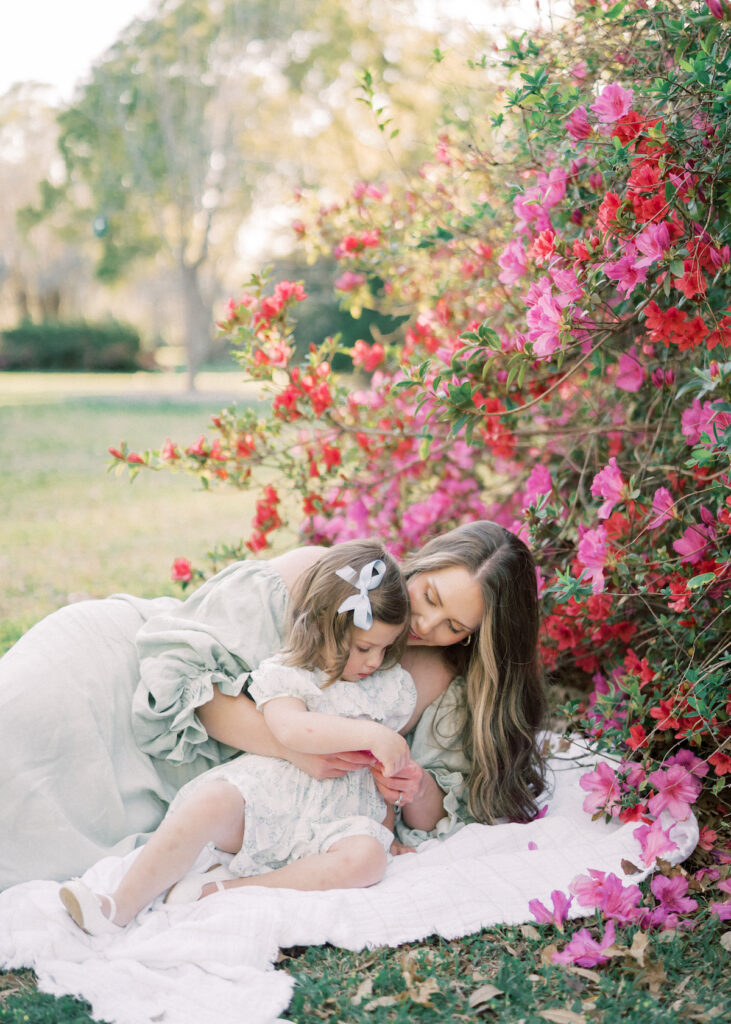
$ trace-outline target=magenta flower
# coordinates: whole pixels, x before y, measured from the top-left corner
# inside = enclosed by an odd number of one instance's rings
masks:
[[[657,260],[662,258],[670,245],[670,235],[667,223],[663,221],[657,224],[651,223],[639,234],[636,240],[636,248],[643,254],[642,258],[636,261],[635,266],[640,268],[649,266]]]
[[[615,82],[606,86],[591,108],[602,123],[613,123],[626,114],[631,109],[634,96],[633,90],[625,89]]]
[[[568,897],[559,890],[554,890],[551,894],[553,910],[549,911],[541,901],[536,898],[528,902],[529,909],[539,924],[552,924],[563,932],[563,924],[567,918],[570,906],[573,901],[573,897]]]
[[[585,576],[592,582],[592,590],[594,594],[602,592],[604,588],[604,577],[603,568],[605,564],[607,551],[607,535],[603,525],[591,530],[580,530],[580,538],[577,551],[577,557],[580,563],[584,566],[586,571]]]
[[[670,878],[660,874],[652,879],[651,890],[667,911],[679,913],[689,913],[697,909],[698,905],[697,901],[686,896],[689,881],[680,875]]]
[[[621,880],[613,873],[606,875],[602,872],[590,870],[589,875],[578,875],[570,884],[570,891],[575,894],[580,905],[586,907],[594,907],[600,909],[605,915],[621,924],[627,924],[636,921],[640,914],[639,905],[642,899],[642,893],[637,885],[624,886]]]
[[[724,16],[729,10],[727,0],[706,0],[707,7],[712,16],[718,20],[723,20]]]
[[[365,282],[366,278],[364,274],[349,270],[347,270],[335,280],[334,285],[335,288],[342,291],[351,291],[359,287]]]
[[[542,495],[548,494],[552,491],[553,485],[550,472],[547,467],[540,465],[536,465],[532,470],[526,482],[522,503],[524,509],[531,505],[536,505],[538,498]]]
[[[509,243],[497,260],[498,264],[502,269],[497,280],[506,285],[512,285],[525,273],[527,265],[526,251],[520,241],[514,240]]]
[[[603,952],[613,945],[615,938],[615,931],[614,922],[610,920],[606,927],[603,939],[599,943],[594,939],[586,927],[579,930],[561,952],[554,953],[552,962],[563,964],[575,964],[582,967],[592,967],[604,964],[611,958]]]
[[[665,808],[678,821],[686,820],[690,815],[690,805],[695,802],[700,792],[701,784],[699,780],[690,774],[684,766],[675,764],[665,770],[659,769],[648,776],[648,782],[659,792],[648,801],[649,810],[652,814],[659,815]]]
[[[559,345],[559,332],[563,322],[563,307],[552,291],[550,281],[544,278],[531,287],[526,297],[528,308],[526,319],[530,330],[527,336],[533,345],[535,356],[544,357],[551,355]]]
[[[652,501],[652,510],[655,514],[648,524],[651,529],[656,529],[665,522],[673,518],[674,514],[674,500],[672,495],[666,487],[660,487],[655,491]]]
[[[681,561],[693,565],[701,560],[711,540],[715,539],[715,531],[712,527],[702,524],[694,524],[687,528],[680,539],[673,542],[673,548],[681,557]]]
[[[607,465],[594,478],[591,485],[591,493],[596,497],[601,497],[605,499],[597,514],[600,519],[605,519],[609,517],[615,504],[622,500],[626,491],[626,486],[616,462],[616,458],[612,456]]]
[[[628,353],[622,353],[619,358],[615,383],[619,389],[629,392],[637,392],[641,387],[645,378],[645,370],[638,360],[636,347],[633,345]]]
[[[618,289],[624,291],[627,298],[636,286],[646,280],[647,273],[646,268],[635,260],[637,250],[634,244],[628,242],[625,246],[624,255],[617,261],[605,264],[604,270],[608,278],[616,281]]]
[[[691,750],[687,748],[683,748],[674,755],[666,759],[664,763],[665,767],[669,767],[676,764],[680,765],[697,778],[704,778],[708,773],[709,769],[709,765],[702,759],[693,754]]]
[[[731,423],[731,415],[716,408],[713,402],[704,402],[702,406],[700,402],[696,397],[690,406],[683,411],[681,418],[681,431],[690,445],[695,445],[700,441],[703,434],[707,435],[713,444],[717,432],[720,436]]]
[[[617,817],[620,807],[619,803],[621,794],[617,778],[611,767],[605,762],[599,762],[595,771],[584,774],[579,781],[580,787],[589,793],[582,805],[585,812],[593,814],[599,810]]]
[[[677,850],[677,844],[669,838],[669,830],[664,830],[658,819],[650,825],[641,825],[633,831],[633,835],[641,845],[643,863],[648,866],[654,864],[657,858]]]
[[[723,902],[713,902],[710,907],[711,914],[717,916],[722,921],[731,920],[731,900],[727,900]]]
[[[588,119],[586,107],[580,105],[571,114],[565,124],[567,132],[572,139],[578,141],[591,135],[592,129],[591,125]]]

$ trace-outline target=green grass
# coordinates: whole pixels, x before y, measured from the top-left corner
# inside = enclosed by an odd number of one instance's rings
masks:
[[[178,592],[168,579],[172,559],[182,554],[202,564],[206,549],[247,534],[255,497],[225,489],[198,493],[189,477],[143,473],[132,483],[107,473],[107,447],[125,439],[134,447],[155,446],[169,437],[185,442],[195,440],[220,403],[212,396],[190,401],[151,391],[149,374],[142,381],[116,377],[0,375],[0,513],[4,528],[0,553],[0,652],[33,622],[76,595],[98,596],[125,590],[144,596]],[[549,927],[493,928],[454,942],[433,940],[410,946],[353,953],[327,946],[286,951],[279,966],[296,978],[295,994],[285,1016],[298,1024],[319,1024],[323,1021],[351,1024],[441,1024],[451,1021],[525,1022],[659,1024],[668,1020],[709,1021],[731,1019],[731,994],[723,925],[702,915],[694,932],[651,934],[643,962],[628,953],[595,970],[565,969],[550,965],[550,946],[565,940]],[[0,1022],[10,1024],[90,1024],[88,1005],[68,997],[59,999],[36,992],[31,971],[0,973]],[[621,932],[620,944],[629,945],[632,936]],[[568,932],[588,923],[579,920]]]

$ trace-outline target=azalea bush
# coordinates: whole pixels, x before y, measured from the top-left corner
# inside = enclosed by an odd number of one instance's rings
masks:
[[[272,393],[268,414],[223,410],[199,441],[188,447],[170,441],[157,452],[114,451],[131,469],[171,467],[194,472],[204,483],[262,487],[251,536],[214,556],[219,562],[266,549],[292,515],[282,498],[295,493],[302,541],[324,544],[367,535],[382,536],[399,555],[460,522],[488,517],[517,532],[534,550],[544,613],[541,649],[548,677],[570,697],[562,708],[569,729],[589,737],[597,762],[582,780],[587,813],[635,823],[642,863],[626,870],[661,867],[648,892],[611,874],[576,879],[571,894],[554,893],[554,909],[535,904],[537,919],[561,925],[571,906],[597,907],[610,922],[600,942],[587,932],[559,955],[559,962],[600,963],[611,955],[615,926],[676,927],[703,907],[728,920],[729,848],[723,822],[729,806],[730,744],[731,441],[730,174],[731,38],[728,3],[581,3],[558,37],[537,34],[511,40],[503,53],[473,59],[472,74],[502,81],[502,106],[475,121],[445,124],[417,179],[404,183],[359,183],[338,203],[323,209],[303,195],[295,231],[308,253],[333,255],[341,268],[334,287],[355,315],[366,306],[405,320],[393,335],[359,340],[351,351],[353,377],[332,372],[338,338],[314,344],[304,363],[293,363],[292,325],[305,291],[300,284],[255,278],[223,311],[220,328],[235,339],[245,371]],[[692,868],[671,867],[674,821],[687,821],[693,808],[703,828]],[[204,575],[182,559],[174,572],[184,584]],[[391,127],[381,105],[373,112],[386,141]],[[365,80],[363,99],[373,103],[372,82]]]

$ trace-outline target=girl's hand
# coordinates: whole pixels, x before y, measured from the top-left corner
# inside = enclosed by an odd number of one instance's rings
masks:
[[[404,737],[389,728],[381,726],[375,732],[374,737],[370,744],[370,749],[374,757],[380,764],[382,775],[389,779],[403,769],[410,759],[410,749]]]
[[[399,772],[387,778],[383,773],[382,766],[378,764],[372,765],[370,769],[375,781],[377,788],[387,803],[401,806],[409,803],[414,800],[419,791],[424,773],[424,769],[416,762],[410,759]]]
[[[370,754],[362,751],[344,752],[336,754],[322,755],[308,754],[292,751],[287,751],[287,760],[309,776],[320,781],[326,779],[343,777],[350,771],[361,769],[365,767],[371,768],[377,765],[376,758]]]

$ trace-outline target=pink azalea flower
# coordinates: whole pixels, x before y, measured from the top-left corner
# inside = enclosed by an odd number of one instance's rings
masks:
[[[526,482],[525,489],[522,501],[523,508],[536,504],[540,496],[551,492],[553,484],[550,472],[547,467],[540,465],[536,465],[532,470]]]
[[[658,819],[650,825],[642,825],[633,831],[633,835],[641,845],[643,863],[648,866],[654,864],[657,858],[677,850],[677,844],[669,838],[669,830],[664,830]]]
[[[715,538],[715,531],[712,527],[701,524],[696,524],[687,528],[680,539],[673,542],[673,548],[681,557],[681,561],[693,565],[701,560],[711,540]]]
[[[592,131],[591,125],[588,119],[586,107],[580,105],[571,114],[565,124],[566,130],[570,137],[576,141],[589,137]]]
[[[655,514],[648,524],[651,529],[656,529],[665,522],[673,518],[674,514],[674,500],[672,495],[666,487],[660,487],[655,491],[652,501],[652,510]]]
[[[497,279],[505,285],[512,285],[525,273],[527,266],[527,256],[524,248],[520,241],[516,240],[509,242],[497,261],[502,270]]]
[[[575,877],[568,888],[577,896],[577,900],[581,906],[599,908],[607,917],[612,918],[622,925],[636,921],[640,914],[639,905],[642,899],[642,893],[637,885],[624,886],[621,880],[613,873],[607,874],[590,869],[589,876],[583,875]]]
[[[691,775],[684,766],[675,764],[665,770],[659,769],[648,776],[648,781],[658,792],[648,802],[649,809],[652,814],[659,815],[666,807],[670,814],[678,821],[686,820],[690,815],[690,806],[698,797],[701,787],[700,781]]]
[[[661,902],[666,910],[679,913],[689,913],[697,909],[698,905],[697,901],[686,896],[688,888],[688,881],[680,875],[670,878],[660,874],[652,878],[651,889],[656,898]]]
[[[552,292],[550,281],[544,278],[532,286],[526,298],[529,307],[526,316],[527,323],[531,329],[528,334],[528,339],[532,342],[534,354],[540,358],[551,355],[559,345],[559,332],[563,319],[563,307]]]
[[[602,592],[604,588],[604,577],[603,568],[606,560],[607,536],[606,531],[602,525],[597,528],[581,532],[577,553],[578,560],[584,566],[586,571],[585,576],[592,582],[592,590],[594,594]]]
[[[712,16],[718,20],[723,20],[725,12],[729,10],[728,5],[728,0],[706,0],[707,7]]]
[[[699,399],[695,398],[690,407],[685,409],[681,416],[681,431],[690,445],[696,445],[701,439],[701,434],[707,434],[713,445],[716,432],[721,435],[731,423],[731,415],[715,408],[713,402],[705,402],[701,405]]]
[[[635,263],[636,267],[648,267],[657,260],[662,258],[670,245],[670,235],[667,223],[663,221],[657,224],[651,223],[639,234],[636,240],[636,247],[644,256]]]
[[[563,931],[563,923],[567,918],[569,907],[573,901],[573,897],[568,897],[559,890],[555,890],[550,894],[553,906],[552,911],[548,910],[540,900],[536,899],[529,901],[529,909],[538,923],[554,924],[559,930]]]
[[[698,757],[688,748],[683,748],[674,755],[666,759],[664,763],[665,767],[669,767],[676,764],[680,765],[697,778],[703,778],[708,774],[709,766],[704,760]]]
[[[616,462],[616,457],[611,457],[608,464],[594,478],[591,485],[591,493],[596,497],[601,497],[605,499],[597,514],[600,519],[605,519],[609,517],[615,504],[622,500],[626,492],[626,486]]]
[[[635,262],[636,248],[632,242],[625,245],[625,253],[620,259],[612,263],[605,264],[604,270],[608,278],[616,281],[618,289],[624,291],[627,298],[637,285],[645,281],[647,272],[645,267]]]
[[[625,89],[615,82],[606,86],[591,108],[597,115],[600,121],[604,123],[613,123],[626,114],[631,109],[634,96],[633,90]]]
[[[594,939],[586,927],[579,930],[561,952],[554,953],[552,962],[563,964],[575,964],[582,967],[592,967],[601,965],[607,962],[611,958],[603,953],[615,942],[615,931],[614,922],[610,920],[606,927],[603,939],[599,943]]]
[[[366,279],[364,274],[347,270],[335,280],[334,287],[339,290],[349,292],[359,287],[364,283]]]
[[[619,358],[615,383],[619,389],[629,392],[637,392],[641,387],[645,378],[645,370],[638,360],[636,347],[633,345],[628,353],[622,353]]]
[[[616,817],[620,808],[620,790],[617,778],[611,767],[605,762],[599,762],[595,771],[584,774],[579,781],[580,787],[590,793],[583,801],[583,810],[592,814],[598,811],[602,811]]]
[[[717,916],[722,921],[731,920],[731,900],[727,900],[723,902],[713,902],[710,907],[711,914]]]

